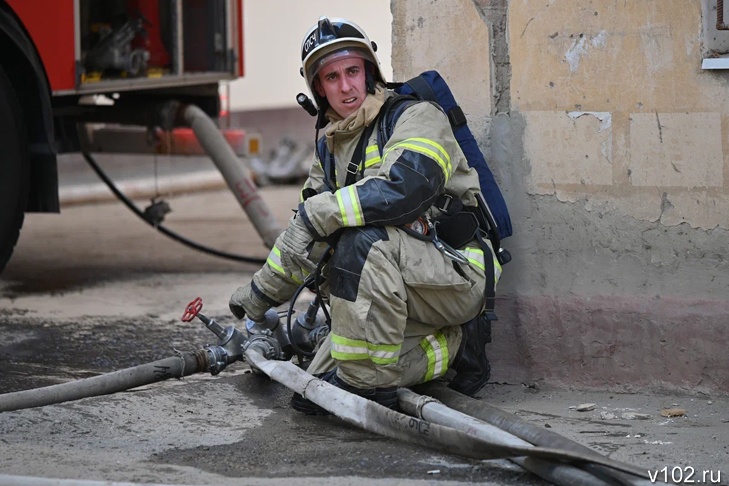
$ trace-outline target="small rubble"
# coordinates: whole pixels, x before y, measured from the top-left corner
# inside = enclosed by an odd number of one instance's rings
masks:
[[[621,418],[627,420],[647,420],[652,418],[650,414],[646,414],[631,412],[626,412],[621,414]]]
[[[685,416],[687,412],[685,409],[677,408],[668,408],[670,409],[665,409],[661,410],[661,416],[670,418],[675,417],[680,417]]]

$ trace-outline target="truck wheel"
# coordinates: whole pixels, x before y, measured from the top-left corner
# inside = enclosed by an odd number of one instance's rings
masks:
[[[29,177],[29,158],[27,136],[22,112],[15,96],[15,92],[4,70],[0,66],[0,248],[0,273],[4,270],[18,239],[24,218],[24,213],[28,197]]]

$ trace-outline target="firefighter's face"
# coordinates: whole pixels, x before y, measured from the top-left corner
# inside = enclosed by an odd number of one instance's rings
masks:
[[[357,110],[363,102],[367,94],[366,87],[366,81],[364,59],[353,57],[333,62],[320,70],[316,78],[315,89],[320,96],[325,97],[330,105],[341,117],[345,118]]]

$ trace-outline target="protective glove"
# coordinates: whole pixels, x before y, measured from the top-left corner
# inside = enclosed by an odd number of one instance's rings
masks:
[[[233,315],[239,319],[243,319],[247,315],[252,321],[260,322],[264,320],[265,313],[271,306],[253,291],[251,282],[247,285],[239,287],[231,297],[229,303],[229,307]]]
[[[288,227],[277,244],[281,254],[281,260],[283,265],[291,273],[294,278],[302,281],[316,268],[316,264],[309,259],[309,246],[313,241],[313,237],[305,225],[302,219],[297,214],[291,219]]]

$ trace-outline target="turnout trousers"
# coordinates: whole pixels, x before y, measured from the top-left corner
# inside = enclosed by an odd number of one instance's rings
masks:
[[[361,388],[415,385],[442,376],[456,355],[462,336],[461,325],[478,315],[484,307],[484,289],[486,284],[483,261],[484,254],[475,241],[458,251],[469,259],[469,264],[457,263],[441,253],[432,242],[421,240],[396,227],[367,226],[344,229],[329,263],[329,285],[331,317],[331,331],[308,368],[312,374],[327,372],[337,366],[339,376],[350,385]],[[494,258],[492,252],[484,258]]]

